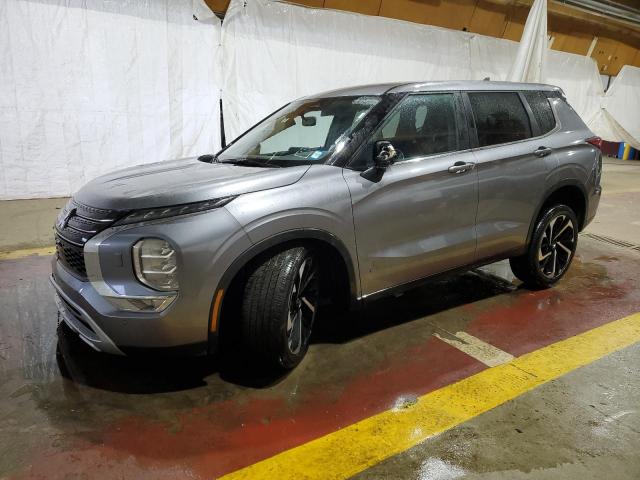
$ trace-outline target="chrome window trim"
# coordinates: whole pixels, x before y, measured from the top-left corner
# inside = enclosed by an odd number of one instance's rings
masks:
[[[473,150],[472,148],[468,148],[464,150],[456,150],[448,152],[438,153],[434,154],[415,157],[408,159],[404,159],[393,163],[390,168],[395,165],[399,165],[409,163],[443,157],[465,153],[472,152]]]

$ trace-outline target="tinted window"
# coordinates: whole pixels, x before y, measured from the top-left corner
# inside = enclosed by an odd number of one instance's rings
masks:
[[[486,92],[482,93],[470,93],[469,96],[475,120],[479,144],[481,146],[493,145],[526,139],[532,136],[529,118],[518,94],[514,92]]]
[[[540,135],[544,134],[552,130],[555,126],[555,119],[549,102],[545,94],[539,91],[530,91],[526,92],[523,92],[525,97],[531,108],[540,129],[538,133]]]
[[[429,94],[427,95],[411,95],[403,100],[373,137],[373,142],[381,140],[390,141],[396,150],[400,152],[405,159],[459,150],[458,136],[456,126],[455,98],[453,94]]]

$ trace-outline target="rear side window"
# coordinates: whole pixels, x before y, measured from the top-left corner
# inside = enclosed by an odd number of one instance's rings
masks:
[[[555,118],[550,104],[545,93],[538,91],[528,91],[523,93],[526,99],[529,104],[540,129],[537,135],[543,135],[555,128]]]
[[[485,146],[506,143],[530,138],[532,134],[529,117],[525,108],[516,92],[484,92],[480,93],[468,93],[476,125],[479,146]]]

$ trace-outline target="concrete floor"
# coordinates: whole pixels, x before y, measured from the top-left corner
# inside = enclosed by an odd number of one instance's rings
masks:
[[[560,284],[551,290],[533,292],[518,287],[505,262],[428,285],[399,297],[379,301],[367,308],[359,318],[324,318],[306,360],[291,374],[277,378],[245,369],[240,358],[200,359],[116,358],[93,352],[64,327],[59,327],[48,279],[51,258],[41,255],[0,262],[0,478],[137,478],[215,478],[393,408],[403,399],[423,395],[487,370],[488,366],[440,339],[449,332],[469,334],[516,357],[640,311],[640,251],[582,235],[573,266]],[[415,478],[419,479],[494,478],[640,479],[640,384],[640,344],[635,344],[543,385],[358,473],[359,478]],[[640,219],[640,196],[640,166],[606,165],[604,207],[590,228],[590,233],[640,244],[633,222]]]
[[[640,244],[640,182],[638,178],[640,167],[640,161],[625,161],[607,158],[604,165],[603,188],[603,195],[596,218],[589,226],[587,231],[596,234],[635,244]]]
[[[67,202],[69,198],[53,198],[51,199],[24,200],[0,201],[0,248],[0,252],[4,252],[19,249],[48,246],[53,244],[53,226],[59,211]]]
[[[640,402],[640,345],[636,344],[529,392],[506,404],[429,440],[403,453],[383,462],[355,477],[360,480],[369,479],[491,479],[635,479],[640,478],[640,416],[638,409]]]

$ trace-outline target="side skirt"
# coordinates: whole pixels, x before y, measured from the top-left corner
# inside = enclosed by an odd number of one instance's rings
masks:
[[[519,250],[510,252],[493,257],[485,259],[476,263],[459,267],[415,280],[372,293],[361,297],[357,299],[360,308],[369,303],[388,296],[397,295],[421,286],[430,282],[441,280],[448,277],[453,276],[500,261],[516,256],[521,255],[523,252]]]

